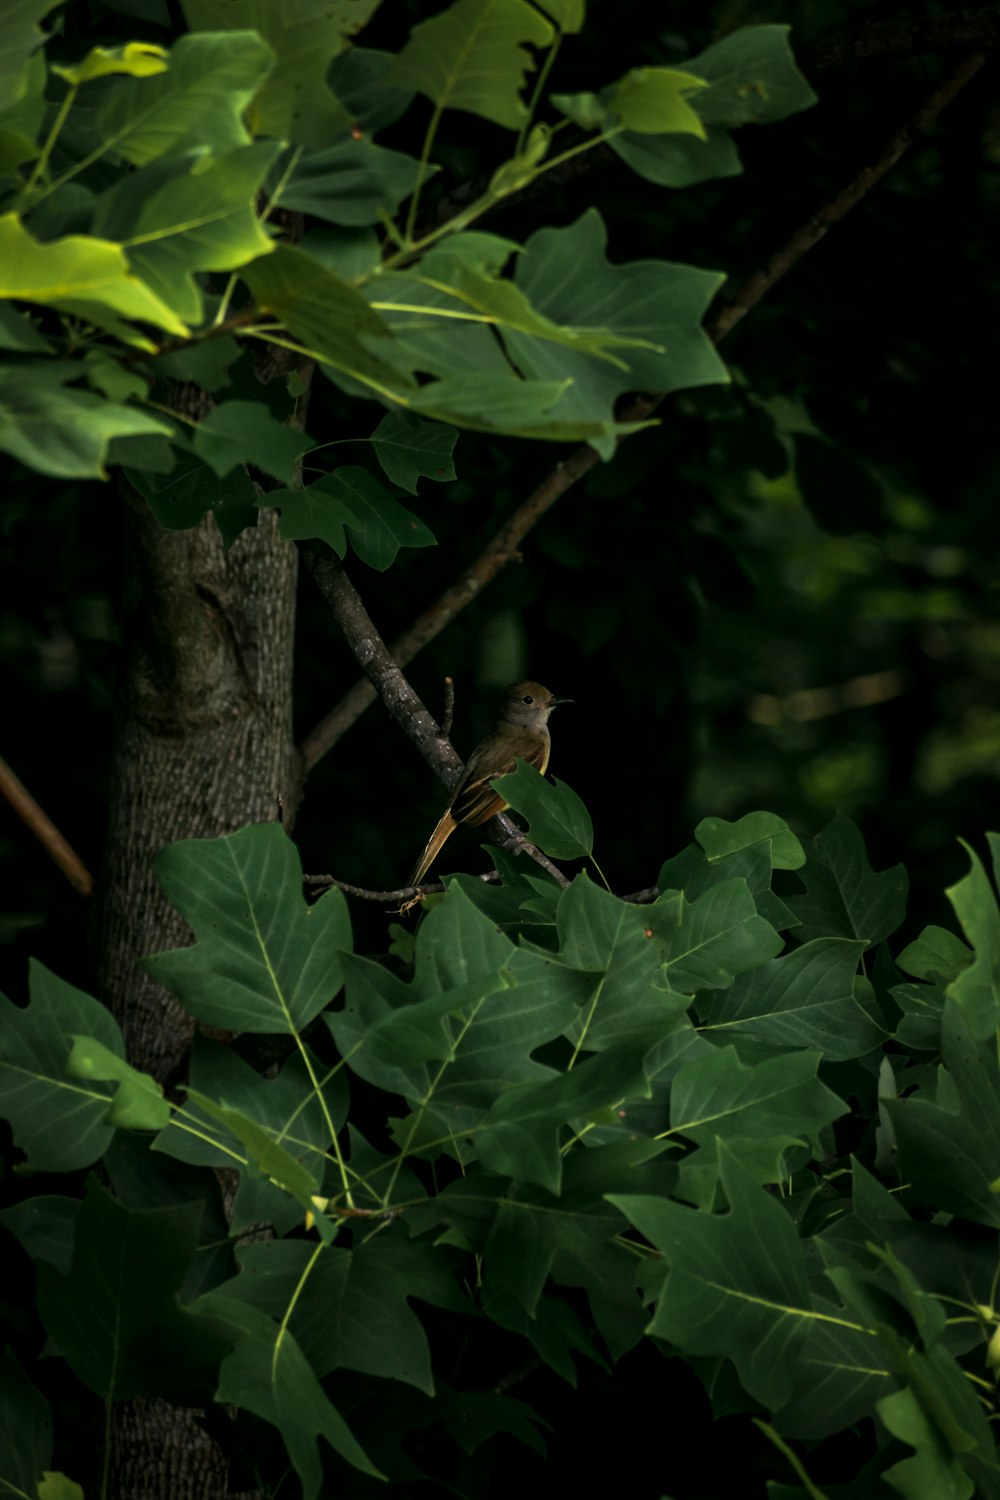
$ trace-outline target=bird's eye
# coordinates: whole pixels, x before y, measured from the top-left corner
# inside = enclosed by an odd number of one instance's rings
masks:
[[[534,700],[531,695],[526,695],[521,700],[523,704],[528,705],[533,704]]]

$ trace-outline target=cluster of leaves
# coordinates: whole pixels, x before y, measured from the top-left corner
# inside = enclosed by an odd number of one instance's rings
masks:
[[[821,1494],[809,1472],[810,1449],[874,1416],[855,1495],[1000,1496],[1000,1467],[994,1442],[1000,1160],[996,895],[978,858],[950,895],[968,942],[932,927],[892,960],[884,943],[905,917],[905,871],[872,872],[858,831],[843,817],[804,843],[774,814],[754,813],[733,824],[706,818],[691,845],[663,866],[654,904],[632,906],[580,872],[567,889],[500,853],[500,886],[456,875],[412,934],[401,929],[385,962],[353,954],[346,902],[335,888],[307,905],[296,850],[277,824],[168,847],[159,855],[159,880],[196,935],[194,946],[150,957],[147,967],[203,1026],[242,1032],[241,1052],[200,1036],[180,1103],[127,1063],[118,1027],[99,1003],[36,965],[27,1009],[3,1003],[1,1102],[32,1177],[99,1167],[80,1196],[32,1195],[2,1217],[36,1264],[39,1314],[54,1348],[106,1404],[137,1394],[236,1405],[277,1429],[307,1500],[346,1467],[405,1485],[424,1474],[408,1445],[437,1428],[470,1454],[503,1431],[542,1451],[544,1412],[455,1376],[452,1326],[473,1342],[493,1325],[571,1383],[579,1360],[626,1362],[644,1340],[689,1366],[720,1414],[751,1413],[806,1486],[781,1495]],[[24,1417],[4,1430],[1,1468],[32,1496],[49,1461],[46,1403],[10,1354],[3,1364],[4,1399]],[[521,772],[504,789],[531,816],[533,837],[559,854],[590,855],[590,822],[574,794]],[[274,1484],[286,1460],[257,1437],[258,1483]],[[235,1169],[239,1184],[227,1223],[215,1169]],[[280,1059],[254,1067],[255,1043]],[[996,876],[1000,838],[989,836]]]
[[[371,437],[407,452],[402,476],[382,460],[390,479],[413,492],[418,473],[447,479],[452,436],[425,421],[546,439],[589,439],[608,457],[620,432],[614,403],[627,390],[667,391],[725,381],[726,372],[699,325],[721,276],[664,261],[610,264],[605,224],[593,208],[564,228],[541,228],[523,244],[470,227],[491,208],[576,155],[607,145],[649,182],[674,187],[740,170],[731,130],[784,117],[814,100],[791,59],[784,26],[748,28],[711,47],[683,69],[636,67],[597,94],[552,95],[549,125],[536,119],[561,40],[584,26],[584,0],[461,0],[415,28],[398,55],[350,43],[378,1],[326,6],[243,0],[185,0],[187,31],[168,48],[144,41],[93,49],[79,61],[50,62],[32,20],[52,10],[52,0],[34,0],[0,63],[0,448],[52,477],[107,477],[107,464],[120,464],[166,527],[188,527],[212,509],[228,542],[254,520],[257,494],[241,462],[279,484],[284,535],[325,538],[343,554],[346,528],[367,563],[385,568],[400,546],[433,541],[380,479],[358,465],[326,473],[299,493],[308,434],[286,430],[240,373],[270,344],[292,365],[312,362],[343,391],[388,405],[391,414]],[[472,202],[428,227],[419,211],[441,117],[460,109],[513,134],[516,143]],[[420,98],[433,106],[418,157],[376,143]],[[177,385],[188,382],[212,398],[198,422],[178,408]],[[303,392],[301,373],[292,371],[287,412]],[[525,77],[538,66],[538,85],[525,103]]]

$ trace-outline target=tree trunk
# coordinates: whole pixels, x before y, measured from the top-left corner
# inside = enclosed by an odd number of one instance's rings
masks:
[[[100,909],[98,972],[102,993],[122,1027],[129,1061],[168,1084],[183,1074],[195,1022],[139,967],[142,956],[191,942],[190,930],[159,892],[152,866],[161,846],[179,839],[212,837],[293,811],[297,795],[291,704],[297,552],[278,537],[275,512],[262,510],[256,528],[243,532],[227,552],[211,514],[193,531],[165,532],[139,497],[125,492],[128,545],[123,673]],[[117,1412],[112,1458],[115,1500],[220,1500],[227,1495],[226,1461],[197,1424],[197,1414],[156,1401],[130,1402]]]

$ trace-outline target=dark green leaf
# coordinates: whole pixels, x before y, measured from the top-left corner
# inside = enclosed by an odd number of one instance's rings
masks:
[[[110,403],[92,392],[66,386],[65,382],[78,378],[80,372],[64,361],[57,366],[21,365],[0,371],[0,449],[39,472],[57,478],[109,478],[105,467],[110,441],[121,436],[151,433],[171,435],[172,429],[167,422],[135,407]]]
[[[29,1006],[21,1010],[0,996],[0,1109],[13,1128],[15,1142],[26,1155],[26,1166],[32,1170],[70,1172],[92,1164],[103,1156],[114,1130],[107,1121],[114,1091],[107,1087],[85,1086],[70,1079],[65,1069],[75,1033],[92,1037],[120,1058],[124,1052],[120,1032],[109,1011],[98,1001],[62,981],[34,960],[29,970]]]
[[[734,1047],[727,1047],[684,1064],[673,1081],[670,1104],[671,1132],[708,1145],[717,1137],[765,1138],[788,1135],[813,1140],[822,1126],[848,1113],[848,1106],[815,1077],[822,1054],[806,1051],[788,1052],[747,1068],[741,1063]]]
[[[193,453],[182,449],[178,454],[176,464],[165,474],[152,474],[131,468],[127,469],[127,478],[146,500],[161,526],[170,530],[185,530],[195,526],[208,511],[213,514],[226,546],[230,546],[242,531],[256,524],[257,491],[244,468],[240,467],[221,478]]]
[[[593,850],[593,824],[582,800],[566,783],[550,782],[534,767],[518,758],[514,773],[494,779],[493,785],[514,810],[528,818],[531,841],[553,858],[568,859],[589,856]]]
[[[307,214],[333,224],[356,227],[378,224],[386,217],[391,218],[416,185],[420,163],[411,156],[376,145],[369,138],[348,138],[300,156],[287,181],[281,186],[277,201],[286,209]]]
[[[739,977],[732,986],[705,1005],[702,1031],[715,1040],[733,1039],[738,1052],[742,1036],[786,1048],[814,1048],[832,1060],[859,1057],[879,1046],[885,1035],[854,999],[854,981],[864,943],[840,938],[818,938]]]
[[[767,1407],[780,1408],[799,1384],[799,1360],[812,1318],[802,1245],[790,1216],[721,1149],[722,1177],[730,1208],[725,1214],[710,1214],[661,1199],[609,1193],[609,1198],[666,1258],[669,1272],[648,1331],[696,1354],[723,1354],[734,1361],[745,1389]]]
[[[52,1460],[52,1418],[48,1403],[27,1377],[12,1350],[7,1348],[0,1357],[0,1493],[33,1498],[39,1494],[38,1484]]]
[[[420,476],[443,482],[454,480],[456,476],[452,455],[458,435],[455,430],[443,424],[425,422],[405,412],[393,410],[385,415],[372,435],[371,442],[380,464],[392,483],[412,494],[417,494],[417,482]]]
[[[222,1320],[243,1334],[232,1353],[223,1361],[216,1400],[240,1406],[277,1426],[302,1483],[303,1500],[317,1500],[323,1479],[317,1438],[322,1435],[352,1466],[376,1478],[385,1478],[370,1462],[343,1418],[327,1397],[290,1332],[247,1303],[218,1291],[206,1294],[192,1305],[207,1316]]]
[[[876,875],[867,862],[862,836],[854,824],[839,813],[815,839],[805,841],[807,860],[800,877],[806,888],[806,895],[788,897],[788,904],[803,923],[795,935],[802,943],[823,935],[860,939],[873,946],[891,934],[903,920],[908,882],[906,872],[901,865]]]
[[[214,407],[196,426],[193,437],[193,451],[219,478],[224,477],[243,463],[249,463],[287,484],[293,484],[298,457],[313,444],[307,434],[279,424],[260,403],[236,400],[231,400]]]
[[[339,952],[350,944],[350,924],[343,895],[333,887],[310,907],[304,901],[299,853],[278,823],[254,825],[218,839],[186,840],[165,847],[156,858],[156,872],[166,896],[189,923],[198,939],[195,945],[149,957],[143,963],[156,980],[174,991],[189,1012],[210,1025],[235,1030],[296,1033],[326,1006],[343,984]]]
[[[983,1039],[993,1035],[1000,1024],[1000,911],[993,888],[980,861],[973,850],[966,845],[971,863],[970,873],[946,892],[956,912],[964,932],[975,952],[973,963],[963,968],[947,987],[947,993],[962,1009],[966,1025],[974,1038]],[[1000,836],[989,833],[988,837],[996,880],[1000,864]]]
[[[384,572],[394,561],[401,547],[422,547],[436,544],[433,533],[398,501],[394,494],[367,470],[358,466],[345,466],[302,489],[287,489],[268,493],[259,503],[281,507],[280,535],[287,539],[324,539],[341,558],[348,548],[344,530],[349,531],[352,548],[367,565]]]
[[[200,1388],[204,1399],[210,1399],[219,1359],[232,1340],[220,1325],[179,1305],[177,1295],[196,1249],[201,1202],[163,1209],[132,1212],[121,1207],[92,1179],[77,1218],[71,1270],[65,1276],[43,1261],[37,1266],[39,1310],[51,1339],[78,1377],[106,1401],[153,1393],[178,1400]]]

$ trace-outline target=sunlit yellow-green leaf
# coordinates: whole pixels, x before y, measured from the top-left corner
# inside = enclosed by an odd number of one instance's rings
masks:
[[[52,70],[73,87],[109,74],[124,74],[139,78],[152,76],[167,71],[169,55],[166,49],[151,43],[131,42],[115,48],[95,47],[80,63],[69,66],[53,65]]]
[[[52,306],[83,319],[141,347],[153,348],[150,342],[128,327],[122,319],[145,321],[176,335],[185,335],[188,330],[177,314],[132,272],[120,244],[77,234],[43,244],[34,239],[14,213],[0,217],[0,297]]]

